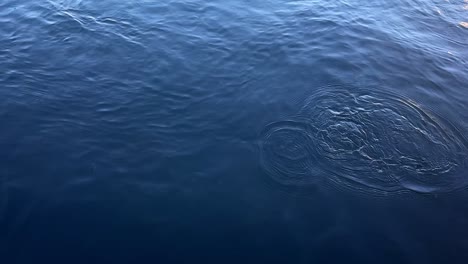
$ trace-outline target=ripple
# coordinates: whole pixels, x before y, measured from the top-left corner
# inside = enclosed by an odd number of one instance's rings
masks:
[[[313,142],[312,127],[305,122],[288,120],[269,124],[262,133],[260,143],[261,165],[274,180],[279,183],[290,186],[302,186],[311,184],[316,182],[318,175],[316,170],[317,158]]]
[[[397,192],[407,190],[423,193],[439,193],[453,191],[467,186],[466,168],[468,155],[466,139],[449,123],[410,100],[390,93],[333,88],[320,91],[308,98],[296,117],[300,122],[275,123],[262,138],[262,161],[270,174],[279,181],[289,183],[293,178],[296,185],[326,175],[327,179],[336,183],[349,185],[354,188],[366,188],[383,192]],[[317,176],[313,171],[328,171]]]

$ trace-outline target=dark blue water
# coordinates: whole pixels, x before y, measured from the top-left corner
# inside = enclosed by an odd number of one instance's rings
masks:
[[[229,0],[225,1],[1,0],[0,11],[0,263],[396,263],[468,263],[468,23],[468,2],[462,0],[292,1]]]

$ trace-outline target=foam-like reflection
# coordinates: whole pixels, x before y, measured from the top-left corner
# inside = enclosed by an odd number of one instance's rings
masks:
[[[301,156],[301,160],[314,161],[314,166],[328,172],[319,176],[311,175],[305,176],[310,165],[301,167],[289,161],[294,159],[281,159],[281,163],[284,168],[294,169],[301,168],[301,178],[310,178],[325,177],[341,184],[358,185],[387,192],[410,190],[424,193],[447,192],[467,186],[467,178],[465,174],[467,149],[466,140],[455,128],[408,99],[387,93],[363,91],[350,91],[343,89],[330,89],[316,93],[306,101],[297,117],[301,122],[305,122],[304,127],[311,127],[307,133],[297,127],[293,130],[295,135],[302,135],[293,137],[290,128],[287,134],[273,133],[279,136],[274,140],[268,141],[268,148],[263,145],[263,152],[276,157],[292,157],[293,151],[302,150],[301,155],[312,153],[309,158]],[[283,169],[282,173],[295,173],[295,171]],[[281,132],[286,128],[278,127],[274,131]],[[265,159],[266,164],[271,160]]]

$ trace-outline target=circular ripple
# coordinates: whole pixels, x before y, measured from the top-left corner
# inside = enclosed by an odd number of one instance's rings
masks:
[[[261,165],[274,180],[279,183],[290,186],[305,186],[316,182],[317,178],[317,162],[313,138],[313,128],[305,122],[288,120],[277,122],[270,124],[265,128],[261,135],[260,143]]]
[[[424,193],[447,192],[467,186],[466,163],[467,149],[466,140],[455,128],[408,99],[391,94],[379,92],[353,91],[342,89],[320,91],[308,99],[298,115],[303,119],[307,119],[313,126],[315,133],[308,136],[307,140],[314,141],[315,151],[321,158],[317,160],[322,167],[337,177],[336,181],[346,180],[383,191],[399,191],[405,189]]]

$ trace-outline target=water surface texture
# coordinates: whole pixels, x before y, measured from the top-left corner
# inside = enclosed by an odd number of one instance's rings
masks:
[[[306,100],[300,112],[289,120],[270,124],[262,137],[260,145],[263,166],[281,183],[296,185],[314,184],[323,177],[336,182],[344,179],[364,185],[363,188],[388,192],[407,190],[423,193],[449,192],[465,187],[468,183],[467,171],[468,144],[463,135],[453,127],[443,123],[439,118],[408,99],[394,95],[369,91],[361,91],[357,88],[339,89],[325,87]]]
[[[150,0],[1,0],[0,13],[0,263],[406,263],[468,263],[468,243],[468,5],[467,0],[324,1],[230,0],[224,1]]]

